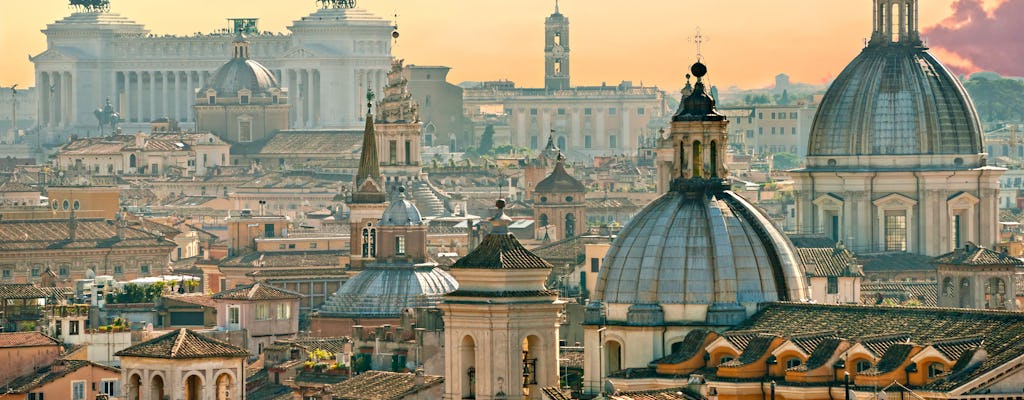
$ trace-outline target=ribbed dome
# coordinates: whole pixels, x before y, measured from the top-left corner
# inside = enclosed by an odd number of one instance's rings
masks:
[[[413,203],[406,199],[404,188],[400,188],[400,192],[391,202],[382,215],[379,226],[403,226],[422,225],[422,220],[421,215],[418,209]]]
[[[263,65],[249,58],[249,42],[240,34],[232,43],[234,50],[234,57],[215,72],[208,86],[216,91],[219,96],[235,96],[239,90],[248,89],[255,95],[265,93],[272,88],[279,88],[279,84],[275,76]]]
[[[455,291],[458,287],[456,280],[448,273],[432,264],[424,266],[410,267],[394,267],[384,266],[367,268],[351,279],[345,282],[337,292],[328,299],[321,309],[321,315],[328,316],[359,318],[382,318],[399,317],[402,310],[412,307],[433,307],[448,293]]]
[[[811,128],[807,156],[946,154],[976,154],[982,151],[982,132],[974,106],[960,82],[924,48],[913,42],[874,41],[844,69],[827,91],[820,105]]]
[[[759,210],[730,190],[711,193],[670,191],[650,204],[634,217],[613,243],[607,254],[598,277],[594,298],[598,302],[634,305],[631,309],[671,304],[697,304],[730,308],[734,319],[738,310],[753,308],[757,303],[783,300],[800,301],[809,297],[803,269],[790,242]]]

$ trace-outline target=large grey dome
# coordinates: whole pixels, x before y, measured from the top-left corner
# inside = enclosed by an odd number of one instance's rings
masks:
[[[612,244],[598,277],[594,300],[610,304],[625,304],[639,306],[678,304],[694,304],[709,305],[709,315],[713,308],[724,306],[748,309],[755,307],[757,303],[775,301],[801,301],[809,297],[803,270],[792,244],[758,209],[736,194],[728,190],[709,193],[670,191],[650,204],[633,218]]]
[[[357,318],[388,318],[399,317],[403,309],[414,307],[433,307],[448,293],[455,291],[458,287],[456,280],[447,272],[439,268],[434,263],[423,266],[411,267],[391,267],[387,266],[369,267],[350,280],[346,281],[336,293],[321,307],[320,315],[327,316]]]
[[[233,40],[234,57],[215,71],[208,87],[214,89],[219,96],[233,96],[243,89],[247,89],[256,95],[262,94],[273,88],[280,88],[279,84],[273,73],[260,63],[249,58],[249,49],[248,42],[242,35]]]
[[[949,154],[977,154],[983,150],[982,131],[974,106],[960,82],[917,41],[892,42],[879,40],[871,43],[845,68],[828,89],[820,105],[811,128],[807,156]]]

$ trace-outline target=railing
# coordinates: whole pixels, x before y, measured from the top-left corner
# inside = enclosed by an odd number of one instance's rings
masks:
[[[7,306],[4,310],[4,318],[9,321],[19,321],[38,320],[42,318],[42,309],[38,306]]]

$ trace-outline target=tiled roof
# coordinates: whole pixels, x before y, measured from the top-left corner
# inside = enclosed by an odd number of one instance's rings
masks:
[[[124,229],[124,237],[120,240],[117,235],[117,228],[113,222],[100,219],[79,218],[75,222],[75,241],[69,240],[69,219],[39,220],[12,220],[0,221],[0,251],[29,250],[46,250],[79,248],[83,249],[100,248],[159,247],[176,247],[174,243],[156,235],[130,227]]]
[[[31,299],[48,298],[47,293],[42,290],[34,284],[28,283],[2,283],[0,286],[0,299]]]
[[[698,398],[686,393],[690,390],[682,387],[677,388],[671,388],[655,390],[645,391],[619,392],[611,395],[609,395],[609,399],[616,400],[694,400]]]
[[[993,265],[1014,265],[1019,266],[1024,265],[1024,261],[996,251],[973,245],[969,245],[955,249],[951,252],[939,256],[934,259],[934,264],[970,265],[974,266]]]
[[[802,349],[805,353],[809,354],[814,351],[815,348],[825,340],[829,339],[838,338],[834,331],[826,331],[828,332],[812,333],[790,337],[789,340]]]
[[[290,269],[264,269],[246,273],[247,276],[264,279],[273,280],[274,278],[299,276],[306,277],[345,277],[350,274],[339,266],[338,268]]]
[[[807,360],[808,361],[794,368],[805,370],[812,370],[820,367],[833,357],[835,352],[842,340],[837,338],[826,338],[816,345]]]
[[[821,235],[799,234],[792,234],[794,235],[789,235],[789,237],[794,246],[798,248],[835,248],[836,242],[829,237]]]
[[[878,375],[885,374],[894,370],[900,366],[907,358],[915,346],[909,343],[903,343],[899,344],[895,344],[889,347],[879,360],[877,364],[873,367],[861,372],[861,374],[868,375]]]
[[[476,249],[454,263],[451,268],[517,269],[551,269],[552,265],[538,256],[523,247],[521,243],[511,234],[488,234]]]
[[[341,267],[339,257],[348,251],[332,250],[330,251],[300,251],[278,252],[251,252],[244,255],[234,257],[223,260],[219,265],[223,267],[256,267],[261,265],[268,268],[281,267],[313,267],[336,266]]]
[[[182,328],[153,339],[134,345],[114,354],[120,357],[127,356],[153,358],[180,359],[191,359],[217,357],[245,357],[249,355],[248,351],[238,347],[200,334],[188,329]]]
[[[884,304],[886,300],[890,300],[896,304],[902,304],[910,300],[915,300],[919,302],[921,306],[932,307],[937,306],[938,286],[936,282],[914,282],[884,281],[882,282],[864,282],[861,286],[861,302],[865,304]]]
[[[396,400],[404,398],[408,395],[416,393],[442,383],[444,377],[428,375],[423,376],[424,384],[415,384],[416,375],[412,373],[401,373],[381,371],[367,371],[326,389],[326,391],[332,394],[332,398],[336,400]]]
[[[857,265],[852,253],[849,250],[837,248],[797,248],[797,252],[807,271],[808,276],[819,277],[834,277],[863,276],[863,273]]]
[[[36,371],[32,374],[20,377],[13,380],[6,385],[7,394],[18,394],[27,393],[41,386],[63,377],[84,367],[92,366],[109,370],[115,372],[120,372],[118,369],[97,364],[84,360],[59,360],[54,363],[59,364],[62,368],[54,368],[54,366],[48,366]]]
[[[740,366],[752,363],[760,359],[768,350],[775,337],[767,335],[756,335],[750,339],[740,355],[737,359],[721,364],[723,366]]]
[[[7,181],[0,184],[0,193],[17,193],[32,192],[37,193],[40,191],[33,187],[23,183],[11,181]]]
[[[160,299],[165,301],[169,300],[198,305],[203,307],[216,308],[216,304],[212,299],[210,295],[204,294],[165,294]]]
[[[254,283],[256,284],[247,285],[223,291],[222,291],[211,296],[216,300],[244,300],[253,301],[266,300],[297,299],[303,297],[301,294],[291,291],[278,288],[262,283]]]
[[[606,236],[574,236],[534,248],[532,251],[540,257],[553,263],[569,262],[574,264],[578,262],[585,253],[585,244],[610,243],[610,238]]]
[[[342,154],[357,154],[359,150],[363,132],[356,130],[354,131],[319,132],[282,132],[273,136],[259,151],[261,155],[278,154],[314,154],[319,155]]]
[[[560,354],[560,367],[582,369],[584,361],[584,347],[580,346],[559,346]]]
[[[948,391],[1006,364],[1011,360],[1024,355],[1024,313],[978,310],[908,307],[893,307],[783,303],[774,303],[767,306],[736,328],[782,335],[791,335],[834,329],[839,337],[859,340],[877,354],[883,354],[892,344],[925,343],[963,337],[982,337],[987,356],[977,367],[954,371],[947,376],[926,385],[925,389]],[[960,360],[970,356],[966,352],[961,355]]]
[[[552,400],[571,400],[572,398],[560,389],[556,387],[545,387],[540,389],[546,398]]]
[[[934,271],[935,267],[931,264],[933,259],[927,256],[911,253],[880,253],[878,254],[858,254],[857,258],[863,266],[863,270],[867,272],[879,271],[890,272],[915,271]]]
[[[963,354],[976,348],[983,342],[983,338],[979,336],[975,336],[973,337],[961,338],[949,340],[942,340],[934,342],[930,345],[933,347],[950,360],[959,360]]]
[[[539,193],[552,193],[556,194],[571,193],[585,193],[587,189],[584,185],[566,171],[563,159],[559,159],[550,175],[549,175],[535,185],[534,192]]]
[[[247,392],[245,398],[248,400],[292,400],[294,391],[289,386],[270,384],[272,385],[266,385],[252,392]]]
[[[702,329],[695,329],[687,333],[678,350],[664,357],[653,362],[655,364],[676,364],[691,359],[703,346],[705,340],[710,332]]]
[[[55,339],[38,332],[11,332],[9,333],[0,333],[0,348],[29,347],[41,346],[60,345],[59,341]]]

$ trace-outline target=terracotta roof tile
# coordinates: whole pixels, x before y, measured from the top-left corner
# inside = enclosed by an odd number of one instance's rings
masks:
[[[511,234],[488,234],[479,246],[471,252],[453,264],[451,268],[509,269],[551,269],[552,265],[530,251],[524,248],[520,242]]]
[[[706,339],[710,332],[702,329],[694,329],[685,336],[680,347],[677,351],[670,354],[660,359],[654,361],[655,364],[676,364],[691,359],[703,346]]]
[[[153,339],[134,345],[114,354],[120,357],[127,356],[153,358],[182,359],[191,359],[217,357],[245,357],[249,355],[248,351],[228,343],[207,337],[188,329],[182,328]]]
[[[222,291],[211,296],[216,300],[245,300],[249,301],[268,300],[291,299],[298,299],[303,297],[301,294],[291,291],[278,288],[262,283],[254,283],[256,284],[247,285],[223,291]]]
[[[332,394],[332,398],[336,400],[397,400],[411,394],[416,393],[442,383],[444,377],[428,375],[423,377],[425,383],[417,385],[415,381],[416,377],[414,373],[402,373],[379,371],[368,371],[328,388],[326,391]]]
[[[821,277],[835,277],[862,276],[864,275],[853,256],[853,253],[846,249],[828,248],[797,248],[797,252],[807,271],[808,276]]]
[[[582,183],[567,172],[564,166],[564,161],[559,159],[552,173],[535,185],[534,191],[538,193],[554,193],[558,194],[567,193],[585,193],[587,189]]]
[[[886,300],[890,300],[896,304],[902,304],[912,299],[918,301],[921,306],[933,307],[937,306],[938,286],[936,282],[916,282],[885,281],[881,282],[863,282],[861,288],[861,302],[865,304],[874,304],[878,305],[883,304]]]
[[[969,265],[977,266],[994,265],[1013,265],[1020,266],[1024,265],[1024,261],[996,251],[973,245],[969,245],[958,248],[951,252],[939,256],[934,259],[933,263],[938,264]]]
[[[169,300],[192,304],[210,308],[216,308],[216,302],[214,302],[210,295],[202,294],[166,294],[161,297],[161,300]]]
[[[59,341],[55,339],[38,332],[13,332],[9,333],[0,333],[0,348],[27,347],[60,345]]]
[[[69,219],[35,220],[12,220],[0,221],[0,251],[31,250],[45,250],[83,248],[167,247],[172,248],[175,244],[161,237],[136,228],[128,227],[124,229],[124,237],[119,239],[117,233],[117,228],[113,222],[100,219],[79,218],[75,222],[75,240],[69,240]]]
[[[92,366],[105,369],[116,372],[120,372],[117,368],[109,367],[83,360],[57,360],[54,365],[45,367],[29,375],[17,378],[13,380],[6,385],[7,393],[14,394],[18,394],[27,393],[39,387],[68,375],[84,367]],[[53,368],[56,366],[60,366],[60,368]]]
[[[34,284],[28,283],[2,283],[0,286],[0,299],[31,299],[48,298],[47,293],[45,292]]]
[[[244,255],[234,257],[223,260],[219,265],[223,267],[256,267],[262,264],[264,268],[285,267],[315,267],[336,266],[341,269],[339,256],[347,253],[347,251],[335,250],[329,251],[300,251],[278,252],[251,252]]]

